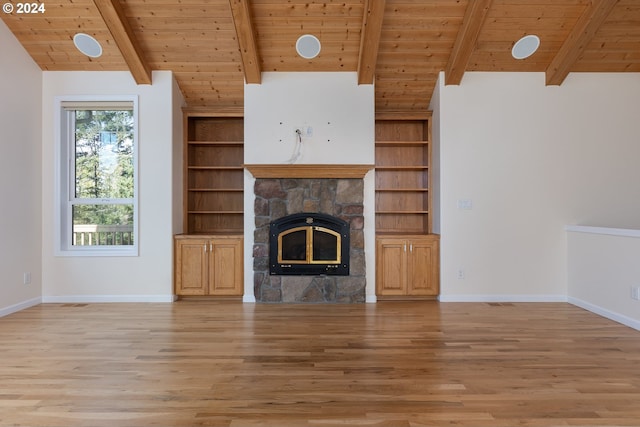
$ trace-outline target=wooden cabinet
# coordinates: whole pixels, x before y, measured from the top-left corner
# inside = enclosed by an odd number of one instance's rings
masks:
[[[420,117],[386,116],[376,115],[375,130],[375,211],[376,233],[381,234],[427,234],[431,232],[431,194],[430,189],[431,175],[430,113]]]
[[[239,296],[243,295],[243,238],[239,236],[196,236],[180,235],[175,237],[175,293],[180,296]]]
[[[244,154],[244,122],[243,117],[214,116],[212,112],[194,111],[185,111],[184,182],[184,229],[187,234],[223,233],[232,234],[243,233],[243,198],[244,176],[243,168]]]
[[[439,236],[431,234],[399,237],[377,237],[376,242],[376,279],[377,297],[382,298],[424,297],[435,298],[439,293]]]
[[[432,234],[431,193],[431,113],[418,115],[404,114],[376,114],[375,131],[375,208],[376,240],[376,292],[379,299],[422,298],[436,298],[439,294],[439,236]]]

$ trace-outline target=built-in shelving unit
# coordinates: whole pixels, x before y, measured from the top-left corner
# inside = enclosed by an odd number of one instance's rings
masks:
[[[375,132],[375,202],[376,242],[376,291],[378,299],[433,299],[439,295],[439,236],[432,234],[431,201],[431,131],[430,126],[431,114],[422,115],[396,114],[376,115]]]
[[[179,297],[241,298],[243,291],[243,265],[244,167],[244,123],[242,111],[215,111],[194,109],[184,111],[184,198],[183,202],[184,216],[184,234],[175,236],[174,265],[174,290]]]
[[[185,202],[184,229],[187,234],[243,234],[243,190],[244,128],[243,117],[231,116],[217,116],[211,113],[201,112],[185,112],[185,124],[186,138],[185,145]]]
[[[375,155],[376,227],[377,234],[427,234],[431,232],[430,201],[430,158],[431,154],[430,137],[430,114],[420,118],[413,117],[409,118],[394,115],[392,116],[377,116],[375,127],[376,151]]]

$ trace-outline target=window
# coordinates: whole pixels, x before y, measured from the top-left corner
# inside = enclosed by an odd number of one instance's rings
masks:
[[[59,179],[58,198],[59,224],[57,244],[59,255],[137,255],[137,128],[136,99],[128,100],[98,101],[59,100],[60,135],[58,147],[59,158],[57,174]]]

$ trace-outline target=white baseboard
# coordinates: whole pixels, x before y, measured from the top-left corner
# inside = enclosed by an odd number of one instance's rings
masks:
[[[609,310],[577,298],[572,297],[568,297],[568,302],[581,308],[594,313],[611,320],[632,328],[640,331],[640,321],[618,313]]]
[[[469,295],[439,295],[439,302],[567,302],[567,295],[491,295],[471,294]]]
[[[42,303],[118,303],[141,302],[160,303],[176,301],[177,297],[174,295],[68,295],[64,296],[42,296]]]
[[[0,309],[0,317],[2,317],[22,310],[38,305],[42,303],[42,299],[39,297],[31,299],[6,307]]]

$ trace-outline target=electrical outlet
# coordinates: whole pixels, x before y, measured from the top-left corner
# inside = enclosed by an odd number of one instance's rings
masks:
[[[457,279],[461,280],[465,279],[465,273],[464,269],[458,269],[457,274]]]
[[[631,288],[631,298],[635,300],[640,300],[640,286],[635,286]]]
[[[296,126],[294,129],[294,133],[299,136],[303,138],[308,138],[313,136],[313,129],[312,127],[307,125],[302,125],[304,126]]]
[[[23,284],[26,285],[31,284],[31,274],[30,272],[26,272],[24,273],[23,274]]]

